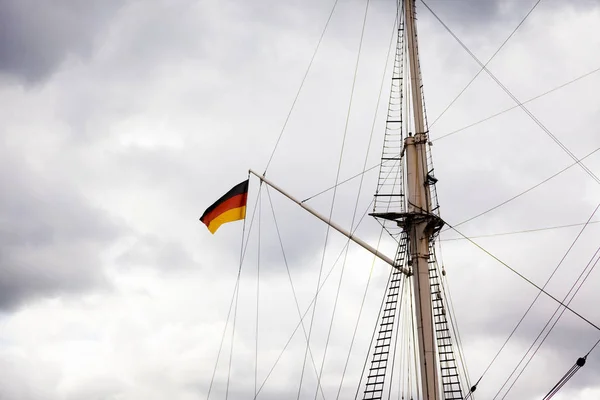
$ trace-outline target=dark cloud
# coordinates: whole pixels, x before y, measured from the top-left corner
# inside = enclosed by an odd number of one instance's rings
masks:
[[[510,23],[505,28],[509,33],[516,25],[533,7],[538,0],[424,0],[427,4],[451,29],[458,28],[465,30],[482,29],[490,29],[491,25]],[[540,2],[534,11],[532,15],[547,10],[554,12],[563,12],[563,8],[570,8],[580,10],[592,9],[600,6],[600,0],[572,0],[568,2],[554,1]],[[428,18],[432,17],[430,12],[421,1],[417,0],[417,15],[421,18]]]
[[[14,159],[5,147],[2,152],[0,183],[4,191],[0,201],[0,290],[0,308],[10,308],[28,300],[43,296],[51,296],[80,291],[106,284],[101,266],[101,249],[111,243],[120,233],[122,228],[103,212],[88,205],[87,201],[71,186],[55,176],[33,171],[24,161]]]
[[[427,5],[443,20],[445,15],[453,20],[463,23],[468,22],[478,24],[486,23],[497,18],[502,8],[502,4],[511,3],[503,0],[426,0]],[[416,4],[418,15],[421,19],[424,14],[430,14],[429,10],[418,0]]]
[[[105,30],[109,21],[124,3],[120,1],[110,0],[97,0],[82,2],[67,0],[62,0],[50,3],[30,0],[5,0],[0,3],[0,72],[14,76],[29,83],[37,82],[51,75],[68,56],[89,57],[95,48],[97,36]]]
[[[47,116],[24,100],[21,108],[33,110],[21,120],[7,122],[16,133],[10,140],[17,141],[24,123],[58,119],[45,130],[64,146],[32,151],[26,146],[14,158],[2,157],[0,183],[9,190],[0,204],[1,232],[0,269],[9,297],[0,306],[63,293],[84,293],[104,282],[103,269],[113,267],[118,293],[57,304],[47,336],[20,339],[44,307],[33,306],[9,316],[15,347],[32,344],[59,364],[44,369],[61,371],[65,398],[119,395],[124,398],[181,397],[198,390],[206,394],[236,272],[242,222],[225,225],[213,237],[197,219],[206,206],[246,176],[247,167],[263,169],[329,10],[304,2],[137,2],[119,14],[93,63],[60,73],[42,91],[49,99]],[[362,13],[338,10],[270,169],[269,177],[301,200],[331,185],[335,178]],[[494,130],[479,129],[480,136],[456,136],[434,147],[443,217],[454,223],[498,203],[563,167],[564,155],[530,139],[529,131],[510,125]],[[503,340],[535,294],[532,289],[473,249],[454,242],[443,250],[465,344]],[[268,202],[263,195],[261,234],[262,307],[259,378],[265,376],[298,320]],[[383,24],[381,2],[374,2],[367,36],[379,39],[366,41],[341,174],[342,179],[361,170],[384,53],[391,28]],[[281,234],[302,310],[314,293],[326,226],[271,190]],[[583,192],[575,173],[549,187],[464,227],[483,233],[545,222],[554,217],[572,222],[588,212],[584,197],[562,194]],[[255,220],[243,273],[230,395],[241,398],[253,390],[255,264],[257,227]],[[332,391],[343,363],[371,260],[363,250],[351,251],[326,365],[326,391]],[[520,270],[539,279],[564,251],[568,234],[523,240],[491,240],[484,243]],[[536,394],[581,352],[571,337],[591,338],[568,319],[556,329],[536,360],[558,360],[544,377],[532,376],[516,395]],[[282,398],[296,390],[303,351],[302,335],[298,333],[264,392],[266,398]],[[436,65],[424,74],[428,100],[438,101],[438,91],[447,90],[453,96],[452,80],[471,78],[447,66],[427,44],[437,39],[433,32],[423,42],[424,65]],[[429,1],[444,18],[464,18],[457,8],[472,8],[470,18],[498,22],[504,15],[497,2]],[[384,285],[374,286],[381,290],[367,300],[359,347],[348,371],[347,388],[357,383]],[[322,293],[313,336],[318,359],[322,352],[340,269],[335,270]],[[93,362],[99,372],[74,367],[62,355],[74,353],[67,344],[89,335],[98,340],[85,345],[107,357]],[[333,219],[349,229],[358,180],[339,189]],[[537,311],[516,335],[514,356],[534,338],[546,314]],[[465,122],[471,123],[488,93],[480,90],[467,103]],[[332,231],[324,267],[327,271],[345,240]],[[124,218],[136,231],[127,230],[88,204],[87,199]],[[366,180],[357,212],[363,213],[371,198],[376,172]],[[226,384],[227,356],[224,351],[213,394],[222,394]],[[59,384],[25,380],[39,389],[38,398],[51,398]],[[357,235],[375,245],[378,225],[369,219]],[[328,216],[332,192],[307,203]],[[7,378],[18,383],[36,369],[27,364]],[[78,39],[68,43],[73,54],[85,54]],[[0,396],[28,399],[29,393],[3,391]],[[374,164],[380,155],[381,136],[373,141]],[[384,282],[387,269],[376,267],[374,279]],[[306,392],[313,398],[314,377],[308,373]],[[29,143],[41,139],[32,130],[22,133]],[[488,346],[474,356],[486,357],[497,347]],[[255,179],[251,189],[251,209],[259,186]],[[88,134],[84,142],[62,130]],[[104,266],[100,257],[110,250],[113,257]],[[589,141],[584,132],[576,137],[582,147]],[[587,316],[594,297],[580,308]],[[60,170],[43,161],[46,155],[60,166]],[[88,317],[89,331],[76,329]],[[13,93],[6,93],[7,106],[14,104]],[[592,377],[577,382],[580,386],[593,384]],[[485,384],[497,389],[500,377]],[[154,271],[180,271],[167,277]],[[526,11],[526,2],[510,3]],[[376,88],[373,93],[359,89],[368,86]],[[556,67],[544,57],[539,62]],[[420,17],[428,12],[419,6]]]

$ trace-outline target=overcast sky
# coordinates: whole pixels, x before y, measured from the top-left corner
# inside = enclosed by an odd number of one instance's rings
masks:
[[[186,399],[206,398],[238,270],[243,223],[224,224],[213,237],[198,220],[204,209],[231,187],[247,178],[248,168],[264,171],[334,1],[304,0],[273,1],[113,0],[61,1],[5,0],[0,2],[0,186],[0,396],[1,400]],[[483,73],[430,130],[442,217],[453,225],[493,207],[572,164],[573,160],[519,108],[451,136],[435,139],[514,105],[514,101]],[[365,1],[340,0],[269,169],[268,176],[302,200],[335,183],[365,5]],[[488,67],[522,102],[600,67],[600,2],[596,0],[543,0]],[[442,234],[443,255],[472,381],[477,379],[538,292],[487,255],[450,232]],[[378,163],[384,130],[385,90],[376,109],[394,18],[394,1],[371,0],[339,177],[344,179]],[[577,165],[520,198],[458,228],[468,235],[476,236],[586,222],[600,200],[600,186]],[[261,213],[261,278],[258,381],[262,382],[299,319],[267,196],[263,190]],[[526,105],[532,113],[578,158],[600,147],[600,71]],[[480,68],[423,6],[418,2],[418,30],[427,114],[431,124]],[[428,4],[479,59],[486,62],[534,4],[534,0],[428,0]],[[567,311],[506,399],[541,398],[600,337],[600,333]],[[273,205],[300,308],[304,312],[315,292],[326,226],[271,190]],[[483,247],[542,286],[580,231],[580,227],[476,239]],[[351,245],[324,370],[325,398],[335,398],[373,257]],[[247,399],[254,390],[254,369],[258,217],[257,213],[243,267],[229,395],[234,399]],[[555,309],[555,304],[543,295],[478,388],[479,398],[492,398]],[[345,376],[342,398],[350,398],[355,391],[388,269],[377,261],[351,363]],[[600,224],[589,225],[546,289],[562,299],[597,249]],[[297,394],[304,342],[297,334],[258,398],[290,398]],[[556,399],[600,399],[600,347]],[[339,264],[327,282],[316,314],[312,350],[320,366],[340,271]],[[570,306],[600,326],[600,273],[595,269]],[[350,229],[358,188],[357,179],[339,189],[332,218]],[[225,398],[229,338],[219,364],[211,398]],[[366,173],[356,213],[367,211],[376,185],[377,171]],[[346,241],[331,232],[324,270],[329,270]],[[366,218],[357,234],[375,246],[379,224]],[[330,192],[307,203],[327,215],[332,198]],[[304,387],[306,398],[313,398],[316,382],[309,362]],[[600,176],[600,151],[585,159],[585,166]],[[256,202],[258,183],[250,180],[249,217]],[[375,111],[379,112],[371,147],[366,151]]]

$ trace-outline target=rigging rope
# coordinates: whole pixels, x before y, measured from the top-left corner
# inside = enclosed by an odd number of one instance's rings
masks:
[[[258,199],[258,234],[257,257],[257,276],[256,299],[256,309],[255,336],[256,340],[255,347],[255,360],[254,383],[254,395],[257,396],[257,385],[258,363],[258,355],[259,333],[259,321],[260,287],[260,271],[261,229],[261,222],[262,198],[261,193],[259,190]],[[262,187],[262,180],[260,184]]]
[[[585,277],[581,282],[571,297],[565,304],[570,305],[570,304],[581,288],[597,264],[600,259],[598,259],[592,264],[593,259],[595,258],[600,251],[600,246],[594,254],[577,279],[573,284],[568,293],[563,297],[563,303],[569,296],[590,265],[592,265]],[[564,313],[564,309],[563,309],[546,334],[536,348],[523,368],[517,376],[502,398],[503,400],[513,387],[525,370],[537,352],[545,341],[560,319]],[[560,310],[560,306],[556,308],[556,309],[527,351],[516,367],[505,383],[505,385],[526,357],[537,341],[551,322],[554,317]]]
[[[385,59],[386,60],[379,88],[379,93],[377,97],[377,103],[375,107],[375,113],[373,116],[373,122],[371,126],[371,131],[363,165],[363,172],[355,176],[361,176],[354,212],[350,226],[350,231],[354,225],[354,219],[356,215],[356,211],[358,206],[358,201],[363,183],[364,175],[367,171],[366,167],[374,132],[377,119],[377,113],[381,99],[387,68],[394,39],[396,36],[396,29],[398,22],[397,16],[393,23],[392,33],[388,47],[388,52]],[[373,260],[363,295],[354,330],[344,365],[336,398],[339,399],[342,389],[346,372],[356,337],[360,320],[369,288],[375,265],[376,257],[373,257]],[[376,248],[378,249],[383,235],[383,226],[380,230]],[[378,166],[383,165],[385,161],[383,161],[376,166],[368,169],[371,170]],[[347,256],[348,248],[346,248],[346,253],[343,257]],[[398,9],[395,14],[398,15]],[[318,194],[309,198],[309,199],[318,195]],[[398,7],[398,2],[395,6]]]
[[[520,193],[504,201],[497,205],[463,221],[454,225],[456,227],[462,225],[486,214],[499,208],[533,190],[561,174],[597,152],[600,151],[600,148],[597,148],[580,159],[564,168],[551,176]],[[447,231],[451,228],[449,227],[442,230],[442,233]]]
[[[340,396],[346,372],[355,340],[363,310],[371,280],[375,264],[377,257],[373,256],[371,267],[363,295],[362,297],[361,304],[354,329],[349,349],[347,355],[339,385],[338,390],[336,397],[336,400],[338,400]],[[379,236],[377,244],[376,249],[379,249],[384,230],[382,226]],[[368,358],[365,358],[365,364],[368,360]],[[347,246],[350,244],[347,242]]]
[[[582,223],[579,223],[564,225],[541,228],[538,228],[525,230],[506,232],[491,234],[472,236],[469,237],[472,239],[485,238],[510,235],[526,233],[530,233],[544,231],[560,229],[573,227],[585,225],[586,222]],[[461,237],[452,238],[442,239],[439,241],[453,241],[466,240]],[[591,221],[586,224],[593,224],[600,223],[600,221]]]
[[[402,306],[402,304],[404,297],[404,289],[407,279],[403,276],[399,279],[402,279],[401,285],[399,291],[399,299],[396,312],[400,311],[400,315],[396,318],[395,317],[396,333],[395,331],[394,349],[392,357],[392,362],[390,374],[390,382],[388,392],[388,399],[391,399],[392,388],[393,386],[393,382],[391,378],[393,377],[396,358],[396,354],[398,347],[398,338],[399,336],[401,315],[404,309]]]
[[[448,304],[450,313],[450,319],[451,325],[456,341],[460,362],[467,387],[471,387],[471,383],[466,361],[466,357],[464,355],[462,341],[458,327],[458,323],[450,291],[443,260],[442,247],[438,242],[438,246],[440,255],[440,263],[436,263],[437,272],[440,277],[441,275],[441,287],[445,296],[448,300]],[[435,252],[435,243],[432,247]],[[435,255],[436,261],[437,259],[437,255]],[[441,264],[441,272],[440,270],[440,266]]]
[[[223,331],[219,348],[209,387],[207,395],[207,400],[210,398],[218,364],[223,345],[233,306],[239,286],[241,274],[241,270],[248,245],[249,239],[253,224],[258,202],[255,203],[251,219],[245,246],[244,245],[244,234],[246,227],[246,219],[243,220],[242,239],[240,260],[237,277],[232,296],[226,320],[226,323]],[[262,185],[259,188],[259,194],[261,189]]]
[[[299,88],[293,101],[284,123],[278,137],[273,150],[264,171],[263,176],[267,176],[267,171],[270,165],[279,144],[283,134],[291,116],[293,110],[299,97],[308,75],[320,46],[328,27],[336,7],[339,0],[335,0],[332,8],[323,30],[321,34],[317,44],[305,73],[303,77]]]
[[[340,182],[336,185],[332,186],[313,195],[301,201],[301,203],[304,203],[339,186],[352,180],[358,177],[363,176],[368,172],[393,160],[385,160],[373,166],[372,166],[367,169],[365,169],[361,172],[346,179]]]
[[[524,313],[498,351],[486,368],[483,373],[474,386],[475,389],[477,385],[489,370],[517,330],[537,301],[543,291],[547,286],[556,273],[579,239],[587,226],[597,211],[600,206],[600,204],[598,204],[582,228],[576,236],[567,250],[542,287]],[[500,389],[496,395],[497,396],[512,376],[525,357],[525,355],[510,375]],[[530,348],[526,354],[529,352]]]
[[[461,128],[447,133],[440,136],[431,140],[435,142],[447,137],[455,134],[482,123],[494,118],[519,107],[519,105],[515,105],[510,107],[476,122],[470,124]],[[522,102],[521,104],[526,104],[567,86],[573,83],[600,71],[600,67],[589,72],[543,93]]]
[[[393,23],[392,35],[388,47],[388,51],[385,60],[386,60],[381,79],[381,83],[377,97],[377,100],[373,117],[373,122],[371,126],[371,132],[369,136],[369,141],[365,153],[365,158],[363,164],[363,172],[360,176],[360,181],[358,186],[358,190],[356,194],[356,200],[354,204],[354,210],[352,214],[352,220],[350,224],[351,231],[356,221],[357,213],[364,181],[364,174],[366,170],[369,157],[369,152],[373,139],[373,135],[375,131],[375,126],[377,122],[377,110],[378,112],[385,79],[385,72],[386,72],[392,45],[395,34],[397,20]],[[334,301],[333,310],[325,344],[325,349],[323,353],[323,359],[317,382],[321,381],[324,366],[334,321],[340,292],[348,255],[349,245],[345,251],[340,278]],[[369,1],[367,0],[367,4],[363,24],[363,30],[361,34],[361,46],[366,24]],[[356,68],[358,69],[358,58]],[[359,58],[360,56],[360,46],[359,48]],[[348,113],[351,111],[348,108]]]
[[[237,313],[239,294],[239,284],[237,290],[235,294],[235,303],[233,315],[233,323],[231,337],[230,355],[229,359],[228,372],[225,399],[227,400],[229,391],[231,372],[231,367],[232,363],[234,346],[235,330],[237,318]]]
[[[475,75],[459,93],[448,105],[436,119],[432,123],[430,126],[431,129],[435,124],[447,111],[461,96],[467,89],[476,79],[484,70],[494,58],[501,50],[512,37],[525,21],[534,10],[539,4],[542,0],[538,0],[529,11],[504,41],[496,51],[488,60],[485,64]]]
[[[240,286],[238,283],[237,288],[235,295],[235,303],[233,316],[233,320],[232,331],[228,372],[226,388],[226,392],[225,399],[227,400],[229,391],[231,372],[231,368],[233,357],[235,330],[237,318],[237,313],[239,294],[239,290]],[[241,273],[243,261],[245,255],[244,240],[246,221],[244,217],[241,241],[240,255],[240,259],[238,272],[238,276],[237,280],[240,281],[241,277]],[[259,187],[259,193],[257,196],[261,195],[260,194],[261,187]],[[255,205],[254,211],[256,211],[257,205]],[[248,173],[248,178],[250,178],[250,173]],[[249,242],[249,234],[247,240]],[[247,250],[247,244],[246,247]]]
[[[548,400],[552,398],[572,377],[580,368],[584,366],[586,361],[587,355],[586,356],[579,358],[576,362],[566,374],[559,381],[542,400]]]
[[[375,325],[371,339],[368,348],[371,349],[374,339],[375,341],[375,336],[377,332],[377,325],[379,322],[385,303],[388,288],[390,284],[391,278],[393,274],[394,269],[390,268],[388,279],[384,293],[381,302],[379,311],[376,319],[375,320]],[[357,400],[360,391],[361,383],[363,379],[366,369],[369,358],[365,356],[365,359],[362,370],[361,375],[358,381],[357,389],[355,395],[355,400]]]
[[[300,318],[300,322],[304,333],[307,344],[308,350],[311,360],[312,365],[316,376],[318,377],[319,374],[315,363],[313,354],[308,342],[308,338],[304,324],[303,325],[302,315],[296,293],[290,271],[281,235],[275,214],[275,212],[269,189],[270,188],[266,187],[267,194],[269,201],[275,226],[276,230],[286,269],[294,299],[297,311]],[[317,395],[320,388],[323,399],[325,399],[325,397],[319,380],[317,383],[317,392],[315,396]]]
[[[325,285],[338,262],[341,258],[344,253],[345,247],[349,245],[349,242],[347,242],[338,255],[332,266],[326,275],[321,284],[318,290],[317,294],[315,294],[306,308],[303,314],[301,319],[298,323],[281,351],[275,361],[269,372],[263,381],[261,385],[258,390],[257,395],[259,394],[279,362],[282,356],[291,342],[295,334],[302,324],[306,316],[315,302],[317,296],[321,291]],[[354,234],[364,219],[368,214],[368,212],[372,204],[372,201],[367,208],[364,213],[352,234]]]
[[[539,119],[533,115],[529,109],[524,106],[502,82],[488,69],[454,33],[427,4],[424,0],[421,0],[423,4],[461,46],[504,91],[547,135],[570,157],[593,179],[598,183],[600,183],[600,179],[586,166],[582,163]]]
[[[338,186],[345,147],[355,90],[362,47],[370,0],[367,0],[366,2],[362,28],[359,43],[352,83],[348,107],[340,152],[339,157],[337,171],[334,185]],[[307,353],[312,331],[318,298],[316,297],[309,327],[309,331],[307,347],[304,358],[303,364],[297,396],[297,400],[299,400],[302,386]],[[330,226],[328,223],[327,227],[317,283],[315,296],[318,296],[318,289],[320,285],[330,231]],[[337,192],[337,186],[333,191],[330,210],[328,219],[331,220],[333,213]]]
[[[478,248],[515,274],[535,288],[545,294],[551,299],[562,306],[600,332],[600,328],[595,324],[570,307],[559,300],[551,294],[542,288],[510,266],[506,263],[471,239],[459,231],[453,226],[444,221],[446,225],[447,225],[456,232]]]

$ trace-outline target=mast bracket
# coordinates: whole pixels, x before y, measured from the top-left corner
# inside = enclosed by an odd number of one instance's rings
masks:
[[[411,227],[418,223],[425,222],[425,233],[429,236],[433,236],[437,234],[444,225],[444,221],[438,216],[432,213],[412,212],[401,213],[395,212],[384,212],[382,213],[370,213],[369,215],[374,217],[393,221],[406,232],[410,231]]]

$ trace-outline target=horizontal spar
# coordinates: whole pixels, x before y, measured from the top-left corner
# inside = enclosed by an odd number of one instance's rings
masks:
[[[296,199],[263,176],[251,170],[248,171],[266,184],[300,206],[302,208],[348,238],[391,266],[399,270],[408,276],[413,275],[410,271],[404,267],[398,266],[396,262],[385,255],[365,242],[331,221],[303,203]]]

